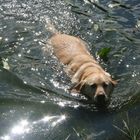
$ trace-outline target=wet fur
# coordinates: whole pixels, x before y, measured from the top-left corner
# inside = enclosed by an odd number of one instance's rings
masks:
[[[114,86],[116,83],[116,81],[112,80],[110,74],[103,70],[103,69],[89,52],[87,48],[87,44],[82,40],[80,38],[64,34],[56,33],[48,40],[48,44],[52,46],[54,55],[57,57],[60,62],[67,66],[66,71],[67,74],[71,77],[71,81],[74,86],[71,88],[72,90],[73,91],[87,95],[90,99],[94,99],[94,97],[102,93],[105,94],[106,97],[110,97],[110,95],[113,90]]]

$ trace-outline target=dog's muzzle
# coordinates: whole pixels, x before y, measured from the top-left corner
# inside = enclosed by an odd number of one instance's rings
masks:
[[[95,103],[96,104],[100,105],[104,105],[108,103],[109,99],[109,98],[105,93],[101,93],[99,94],[94,96],[94,99],[93,99]]]

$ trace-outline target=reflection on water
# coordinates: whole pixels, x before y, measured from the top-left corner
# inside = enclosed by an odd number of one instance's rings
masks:
[[[27,133],[31,130],[28,128],[28,124],[29,124],[27,120],[21,120],[21,122],[12,128],[11,133],[14,135],[18,135],[26,133]]]
[[[6,135],[0,137],[0,139],[5,140],[14,140],[14,138],[19,137],[21,137],[29,133],[32,133],[33,132],[35,127],[39,127],[41,125],[45,125],[46,128],[44,129],[43,127],[42,131],[45,131],[47,134],[47,131],[49,131],[55,127],[61,125],[59,124],[63,124],[61,123],[66,120],[66,115],[61,115],[59,116],[46,116],[42,118],[39,120],[31,122],[25,119],[22,120],[18,122],[15,123],[17,124],[13,126],[8,134],[4,134]]]
[[[5,140],[34,140],[71,139],[78,140],[85,139],[90,140],[95,139],[99,140],[110,139],[126,139],[113,127],[114,121],[117,126],[122,126],[121,123],[124,118],[122,114],[128,113],[131,118],[139,120],[140,112],[140,59],[139,55],[140,49],[139,45],[140,29],[139,18],[140,14],[139,5],[139,0],[132,1],[128,0],[122,1],[103,1],[97,0],[93,1],[87,0],[76,1],[70,0],[42,0],[32,0],[28,1],[24,0],[12,0],[4,1],[0,0],[0,71],[0,124],[2,127],[0,130],[0,139]],[[60,32],[78,36],[85,40],[89,45],[90,51],[98,58],[97,52],[106,47],[112,48],[105,61],[98,59],[104,68],[112,74],[119,82],[112,95],[111,103],[107,112],[100,112],[93,106],[85,103],[86,99],[84,96],[77,94],[69,94],[68,90],[71,86],[70,80],[65,73],[62,66],[52,55],[52,53],[44,53],[43,50],[44,44],[51,35],[48,31],[46,25],[47,20],[50,20]],[[140,125],[139,121],[135,124]]]

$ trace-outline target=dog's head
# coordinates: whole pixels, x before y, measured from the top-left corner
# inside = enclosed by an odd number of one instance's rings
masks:
[[[110,96],[114,88],[114,87],[117,83],[116,81],[112,80],[112,79],[108,73],[107,72],[104,72],[100,73],[94,73],[89,75],[80,81],[74,88],[81,93],[85,95],[90,99],[96,104],[98,105],[102,105],[107,104],[110,100]]]

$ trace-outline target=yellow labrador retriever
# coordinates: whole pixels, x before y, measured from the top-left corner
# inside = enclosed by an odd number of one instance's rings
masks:
[[[70,77],[73,84],[72,90],[85,95],[95,103],[98,104],[104,104],[108,103],[110,95],[113,90],[114,86],[116,83],[116,81],[112,80],[110,74],[103,70],[103,69],[89,52],[88,50],[85,42],[79,38],[72,36],[64,34],[59,33],[55,33],[48,41],[51,46],[52,46],[54,54],[58,59],[62,63],[67,66],[66,71],[66,72]]]

